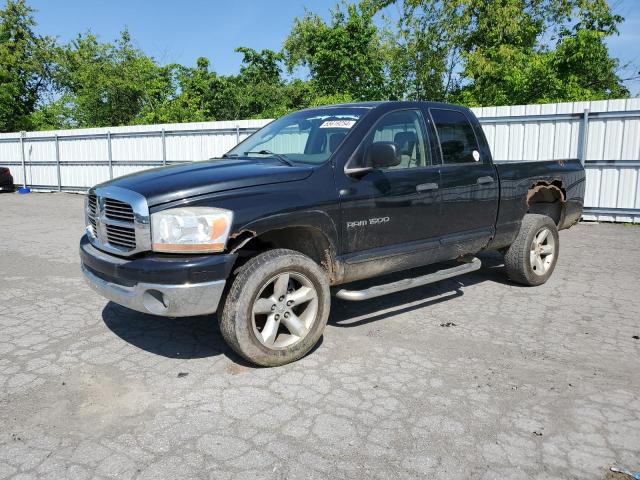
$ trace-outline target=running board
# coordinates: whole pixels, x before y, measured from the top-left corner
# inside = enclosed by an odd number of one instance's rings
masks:
[[[404,279],[386,284],[374,286],[364,290],[351,290],[341,289],[336,292],[335,296],[341,299],[349,301],[361,301],[421,286],[475,271],[481,269],[481,261],[474,256],[470,261],[454,267],[437,271],[429,274],[417,277]]]

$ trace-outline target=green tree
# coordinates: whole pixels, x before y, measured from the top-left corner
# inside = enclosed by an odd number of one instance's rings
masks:
[[[73,105],[71,99],[68,94],[64,94],[58,98],[52,99],[46,102],[42,102],[30,116],[30,120],[31,128],[35,130],[47,130],[71,128],[75,128]]]
[[[205,58],[199,58],[195,68],[173,65],[169,66],[173,93],[151,110],[142,110],[141,121],[145,123],[225,120],[249,118],[268,118],[280,116],[293,110],[307,106],[313,94],[308,82],[297,79],[286,81],[282,78],[282,54],[269,50],[258,51],[244,47],[240,47],[235,50],[243,55],[239,75],[221,76],[210,70],[210,61]]]
[[[552,57],[553,68],[563,85],[562,100],[600,99],[628,97],[629,92],[622,82],[617,72],[620,67],[618,60],[611,57],[605,42],[605,38],[619,33],[617,27],[624,19],[620,16],[613,14],[606,0],[575,0],[565,5],[563,27],[559,33],[559,39]]]
[[[387,18],[387,27],[384,32],[383,50],[386,66],[389,97],[393,99],[429,100],[448,101],[459,88],[460,80],[456,70],[460,65],[466,22],[458,1],[441,2],[433,1],[406,0],[399,3],[399,17],[393,21]],[[398,1],[378,1],[375,6],[377,11]]]
[[[238,47],[235,51],[243,55],[239,76],[231,78],[237,90],[236,101],[236,118],[256,118],[272,116],[273,112],[281,109],[286,106],[285,84],[281,76],[282,72],[281,62],[284,56],[280,53],[265,49],[259,52],[247,47]]]
[[[83,35],[61,49],[56,79],[71,114],[70,124],[79,127],[126,125],[137,122],[142,111],[153,112],[172,92],[171,69],[158,66],[155,61],[133,46],[129,34],[125,29],[115,44],[99,42],[96,36],[90,33]]]
[[[310,12],[295,20],[281,52],[240,47],[235,50],[243,58],[237,75],[218,75],[208,59],[200,57],[194,67],[173,64],[162,66],[135,46],[126,29],[114,43],[104,43],[89,32],[60,47],[52,38],[35,35],[34,11],[22,0],[9,0],[0,12],[0,130],[39,129],[275,117],[304,107],[363,100],[407,99],[452,101],[472,106],[583,100],[623,97],[629,94],[618,75],[619,63],[608,52],[606,41],[623,19],[613,13],[607,0],[362,0],[356,3],[337,4],[328,21]],[[291,78],[292,74],[307,70],[310,79]],[[393,20],[384,16],[392,6],[398,14]],[[377,27],[379,15],[385,20],[386,28]]]
[[[217,85],[220,80],[217,75],[209,70],[210,62],[207,58],[199,57],[195,69],[176,64],[172,64],[165,67],[170,83],[166,95],[160,97],[158,102],[145,104],[138,118],[138,123],[168,123],[204,121],[214,119],[216,113],[213,109],[213,100],[217,90]]]
[[[214,97],[211,110],[215,113],[215,119],[270,118],[278,117],[295,110],[308,106],[315,93],[310,83],[297,79],[287,81],[282,76],[284,54],[266,49],[259,51],[246,47],[240,47],[235,50],[243,55],[239,75],[219,77],[219,82],[216,87],[218,93]]]
[[[308,13],[301,19],[297,18],[291,32],[285,41],[284,48],[287,66],[290,72],[299,66],[308,68],[316,90],[319,95],[332,95],[345,93],[358,100],[374,100],[386,98],[385,86],[384,65],[379,32],[373,21],[375,11],[370,3],[366,1],[357,5],[348,3],[344,9],[339,4],[332,12],[331,20],[329,24],[316,14]]]
[[[26,130],[32,127],[31,116],[42,96],[46,93],[50,83],[50,70],[52,61],[53,39],[35,34],[33,30],[36,24],[33,15],[33,9],[27,6],[24,0],[8,0],[5,8],[0,10],[0,132]]]
[[[469,22],[463,46],[464,66],[463,75],[469,82],[463,90],[462,101],[472,105],[502,105],[512,103],[520,103],[531,95],[538,83],[536,79],[548,76],[552,72],[545,72],[546,62],[536,58],[536,48],[537,40],[544,30],[544,19],[540,12],[541,0],[501,0],[491,3],[484,0],[469,0],[465,6],[465,15]]]
[[[280,52],[276,52],[268,49],[264,49],[259,52],[251,48],[245,47],[237,47],[234,52],[243,54],[242,64],[240,68],[240,77],[254,83],[282,84],[282,80],[281,76],[282,72],[281,63],[284,59],[284,55]]]
[[[466,13],[470,23],[469,33],[463,47],[464,67],[462,74],[467,83],[461,90],[460,100],[469,105],[497,105],[597,99],[626,96],[628,92],[617,75],[618,61],[611,58],[604,42],[605,37],[617,33],[616,25],[623,19],[613,14],[606,0],[501,0],[494,2],[483,0],[467,0]]]
[[[374,4],[378,10],[393,4],[399,6],[400,18],[388,24],[384,47],[391,97],[454,101],[474,106],[596,99],[629,95],[617,74],[618,62],[609,55],[604,39],[617,33],[616,27],[623,19],[613,14],[606,0],[421,0],[379,0]]]

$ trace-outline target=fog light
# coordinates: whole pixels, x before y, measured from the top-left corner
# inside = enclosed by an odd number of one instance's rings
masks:
[[[169,308],[165,300],[165,297],[163,293],[157,290],[150,289],[145,291],[143,295],[143,303],[146,309],[151,313],[159,315],[163,315],[167,312]]]

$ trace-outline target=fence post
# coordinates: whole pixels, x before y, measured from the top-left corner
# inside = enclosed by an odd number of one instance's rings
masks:
[[[21,131],[20,134],[20,140],[21,156],[21,160],[23,172],[23,188],[27,189],[26,188],[26,164],[25,159],[24,144],[24,140],[26,133],[25,131]]]
[[[162,150],[162,163],[164,167],[166,164],[166,140],[165,129],[163,128],[161,132]]]
[[[112,155],[112,151],[111,132],[109,131],[107,132],[108,154],[109,176],[110,179],[113,179],[113,172]]]
[[[236,146],[239,142],[240,144],[240,129],[239,125],[236,125]]]
[[[55,152],[56,160],[57,174],[58,190],[60,193],[61,189],[61,168],[60,164],[59,143],[59,139],[58,134],[55,134]]]
[[[588,136],[588,132],[589,114],[590,110],[588,109],[584,109],[580,128],[580,132],[579,139],[580,137],[579,154],[579,158],[583,166],[586,160],[586,153]]]

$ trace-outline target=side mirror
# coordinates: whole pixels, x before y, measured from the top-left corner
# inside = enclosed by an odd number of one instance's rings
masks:
[[[400,164],[401,160],[398,154],[398,146],[393,142],[385,142],[376,142],[368,146],[364,151],[363,166],[345,168],[345,174],[352,177],[358,178],[375,169],[396,166]]]
[[[398,153],[396,144],[392,142],[375,142],[368,146],[364,155],[365,165],[375,169],[396,166],[400,164],[401,159]]]

